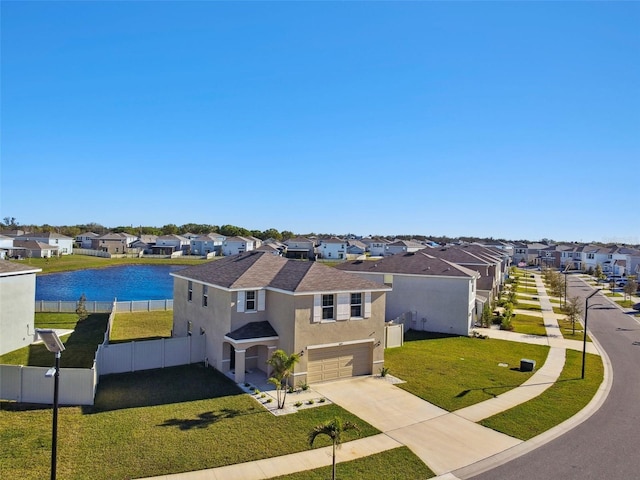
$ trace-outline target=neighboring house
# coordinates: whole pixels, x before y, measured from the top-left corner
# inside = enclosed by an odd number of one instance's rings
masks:
[[[91,249],[93,244],[93,240],[99,237],[99,235],[93,232],[85,232],[75,237],[75,243],[78,248],[87,249]]]
[[[497,297],[509,264],[509,258],[497,251],[477,244],[463,244],[425,250],[428,254],[459,265],[479,273],[479,277],[477,280],[477,288],[481,295],[490,300]]]
[[[35,311],[35,299],[36,275],[41,269],[0,260],[0,355],[13,351],[31,344],[35,339],[34,321]]]
[[[158,254],[169,255],[175,252],[182,252],[189,255],[191,245],[191,241],[183,236],[174,234],[170,234],[156,237],[156,243],[151,247],[153,254]]]
[[[58,255],[68,255],[73,253],[73,245],[74,239],[54,232],[44,232],[42,233],[37,233],[27,234],[15,237],[15,240],[24,241],[35,241],[57,247],[56,250]]]
[[[108,233],[93,240],[92,245],[93,249],[107,252],[113,254],[122,254],[127,253],[128,249],[133,248],[132,244],[139,238],[135,236],[124,232],[119,232],[117,233]]]
[[[261,246],[256,249],[262,251],[267,251],[280,256],[286,256],[287,246],[283,243],[274,239],[270,238],[263,241]]]
[[[274,255],[281,256],[283,256],[283,249],[276,244],[272,243],[264,243],[264,244],[257,248],[256,251],[262,251],[270,253]]]
[[[3,259],[10,255],[11,250],[13,249],[13,245],[14,239],[10,237],[0,234],[0,258]]]
[[[247,238],[252,241],[253,241],[254,249],[258,249],[263,243],[264,242],[260,239],[256,237],[253,236],[249,236],[245,238]]]
[[[367,245],[359,240],[348,240],[347,253],[351,255],[364,255],[367,250]]]
[[[229,256],[254,250],[255,246],[254,242],[250,239],[245,237],[237,236],[232,237],[227,237],[224,241],[222,247],[222,255]]]
[[[336,237],[332,237],[327,239],[321,239],[319,243],[319,253],[321,258],[326,259],[341,260],[346,258],[347,248],[347,241]]]
[[[512,265],[540,265],[540,251],[547,248],[548,245],[540,243],[531,243],[515,242],[513,248],[513,252]]]
[[[363,238],[361,241],[367,246],[367,250],[372,257],[385,256],[386,246],[392,243],[385,239],[375,238]]]
[[[295,237],[290,239],[289,239],[284,242],[287,248],[286,253],[287,258],[314,260],[315,258],[315,242],[311,239],[303,237]]]
[[[194,255],[206,256],[212,253],[216,255],[221,255],[222,251],[222,247],[225,239],[225,236],[215,233],[211,233],[199,236],[191,239],[191,253]]]
[[[427,249],[412,253],[398,254],[380,259],[348,262],[337,265],[336,269],[351,273],[392,287],[392,291],[386,294],[386,319],[393,319],[404,316],[410,312],[410,324],[405,324],[405,330],[410,329],[461,335],[469,335],[481,311],[476,303],[476,283],[480,275],[476,272],[448,261],[429,255]]]
[[[395,242],[387,244],[385,247],[385,256],[406,253],[416,252],[425,248],[426,248],[424,244],[410,240],[400,240]]]
[[[266,363],[276,349],[302,354],[294,373],[294,384],[305,382],[310,383],[378,372],[384,361],[385,294],[391,289],[382,284],[364,279],[316,262],[292,260],[261,251],[252,251],[174,272],[174,311],[173,336],[206,335],[206,353],[208,362],[218,370],[233,377],[238,384],[244,381],[246,372],[259,370],[270,375]]]
[[[58,255],[58,247],[50,245],[49,244],[33,240],[14,240],[13,250],[10,256],[28,258],[49,258]]]

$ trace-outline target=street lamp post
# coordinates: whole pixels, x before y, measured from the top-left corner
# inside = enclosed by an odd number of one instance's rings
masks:
[[[55,367],[47,372],[46,376],[54,376],[54,393],[53,412],[52,435],[51,460],[51,480],[56,480],[57,454],[57,433],[59,386],[59,379],[60,361],[61,353],[65,348],[55,331],[50,329],[36,329],[37,333],[43,341],[48,351],[55,353]]]
[[[586,351],[587,329],[588,313],[588,309],[594,305],[588,306],[588,301],[601,290],[597,289],[585,299],[585,309],[584,322],[583,343],[582,360],[581,379],[585,379],[585,369]]]

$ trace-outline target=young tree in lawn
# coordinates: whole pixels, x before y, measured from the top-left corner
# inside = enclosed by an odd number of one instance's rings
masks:
[[[577,297],[571,297],[565,306],[566,319],[571,322],[572,328],[572,334],[575,335],[575,326],[582,316],[581,298]]]
[[[594,271],[594,275],[598,281],[599,280],[605,278],[607,278],[606,277],[603,272],[602,267],[600,264],[597,264]]]
[[[274,385],[276,389],[278,408],[280,409],[284,408],[287,392],[288,380],[293,371],[293,369],[300,359],[300,355],[295,353],[288,354],[283,350],[277,349],[266,363],[272,367],[273,371],[268,381]]]
[[[78,320],[81,321],[87,318],[89,314],[86,308],[86,297],[84,293],[83,292],[77,303],[77,306],[75,311],[78,316]]]
[[[348,421],[344,421],[339,417],[336,416],[331,420],[316,426],[309,434],[309,445],[312,446],[316,438],[320,435],[327,435],[332,440],[333,448],[332,473],[332,480],[336,480],[336,448],[340,446],[342,442],[342,434],[349,430],[354,430],[359,431],[359,427],[355,424]]]
[[[638,283],[637,282],[633,276],[629,276],[628,279],[627,283],[625,285],[623,290],[625,294],[625,301],[627,296],[631,299],[631,296],[635,295],[637,292],[638,287]]]

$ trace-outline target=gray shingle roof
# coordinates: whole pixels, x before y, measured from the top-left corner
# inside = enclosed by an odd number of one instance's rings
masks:
[[[442,259],[431,256],[424,249],[413,253],[400,254],[382,258],[379,260],[371,260],[348,262],[337,265],[335,268],[342,270],[359,272],[376,273],[387,273],[437,276],[477,277],[478,273],[469,269]]]
[[[4,260],[0,260],[0,276],[9,276],[15,274],[35,273],[43,271],[39,268],[19,264],[11,262]]]
[[[357,277],[328,266],[314,262],[286,259],[267,252],[254,250],[249,252],[226,257],[200,265],[187,268],[171,275],[176,277],[184,278],[212,285],[230,289],[246,289],[271,288],[295,293],[328,292],[333,292],[349,290],[376,291],[391,290],[382,284]]]
[[[251,322],[231,332],[226,334],[226,336],[235,340],[242,340],[258,338],[278,337],[278,334],[268,321],[261,321],[259,322]]]

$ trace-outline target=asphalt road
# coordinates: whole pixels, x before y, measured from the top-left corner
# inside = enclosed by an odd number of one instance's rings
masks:
[[[598,293],[589,300],[588,329],[607,353],[612,365],[613,381],[610,393],[600,409],[584,422],[548,443],[518,458],[472,478],[476,480],[539,480],[543,479],[618,480],[640,479],[640,322],[632,315],[626,314]],[[584,299],[594,290],[577,278],[569,276],[568,287],[568,298],[578,296]]]

